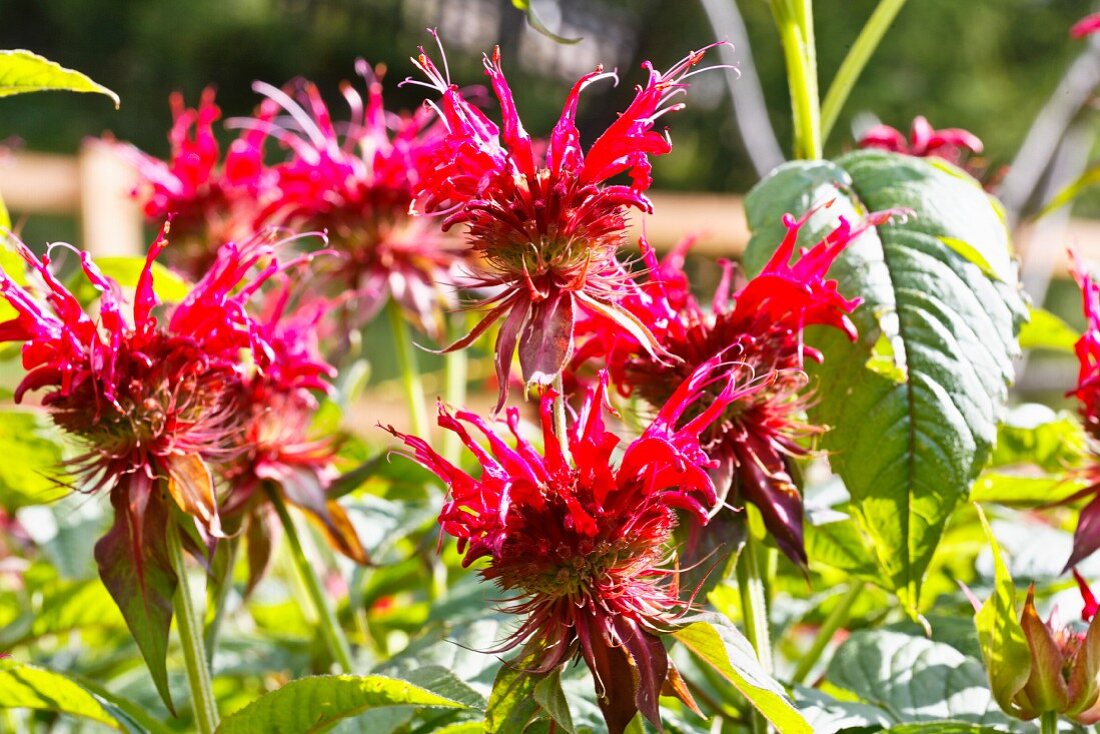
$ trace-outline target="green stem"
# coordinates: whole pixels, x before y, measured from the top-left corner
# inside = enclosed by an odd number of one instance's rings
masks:
[[[213,734],[218,724],[218,715],[202,636],[203,618],[201,610],[195,600],[188,582],[186,565],[177,519],[169,520],[167,542],[170,562],[178,578],[177,588],[173,601],[173,606],[190,689],[196,730],[200,734]]]
[[[233,586],[233,575],[240,548],[240,538],[231,538],[222,542],[228,543],[226,565],[226,574],[217,591],[214,601],[215,615],[205,630],[204,643],[207,654],[208,664],[212,667],[213,657],[220,631],[221,626],[225,616],[225,607],[228,599],[229,593]]]
[[[864,590],[864,582],[858,581],[851,584],[846,593],[841,597],[820,628],[810,649],[801,659],[791,679],[791,683],[802,683],[818,661],[837,631],[848,622],[852,608]]]
[[[765,582],[761,574],[759,541],[754,538],[751,531],[747,533],[746,541],[736,565],[736,572],[746,634],[756,653],[763,670],[770,675],[773,670],[773,665],[768,618]],[[753,709],[751,719],[753,733],[767,732],[767,722],[758,710]]]
[[[1057,734],[1058,728],[1058,714],[1054,711],[1042,712],[1040,721],[1041,729],[1041,734]]]
[[[812,0],[771,0],[772,9],[779,32],[786,64],[792,107],[794,130],[794,156],[800,159],[819,159],[822,155],[822,145],[820,131],[820,114],[815,45],[813,25]]]
[[[464,348],[445,353],[444,360],[444,401],[454,407],[461,407],[465,404],[468,374],[467,353]],[[462,446],[459,434],[452,431],[444,431],[442,442],[442,456],[452,463],[457,464],[461,453]],[[464,332],[465,313],[459,312],[451,315],[447,320],[450,328],[447,341],[461,337]]]
[[[850,93],[863,70],[897,15],[905,4],[906,0],[880,0],[880,1],[842,62],[825,96],[821,110],[821,137],[823,141],[827,140]]]
[[[553,418],[554,432],[557,437],[567,464],[573,464],[568,443],[568,424],[566,410],[563,376],[560,372],[554,379],[552,388],[556,394],[553,403]]]
[[[319,626],[330,652],[343,673],[351,673],[353,668],[349,644],[331,605],[316,569],[305,554],[294,522],[278,489],[268,486],[266,490],[273,506],[283,526],[286,538],[290,546],[292,558],[319,618]]]
[[[428,439],[429,426],[424,394],[415,347],[412,340],[408,324],[402,313],[399,305],[391,300],[386,308],[390,318],[390,323],[401,371],[407,405],[410,412],[411,434]]]

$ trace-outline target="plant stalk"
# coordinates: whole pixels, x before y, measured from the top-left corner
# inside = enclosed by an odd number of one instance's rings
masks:
[[[390,324],[401,372],[406,401],[410,415],[411,433],[424,439],[428,439],[429,427],[423,387],[415,349],[407,322],[402,313],[399,305],[391,299],[386,308],[390,318]]]
[[[467,353],[465,349],[459,349],[444,354],[444,399],[447,404],[457,408],[465,404],[468,374]],[[460,435],[452,431],[444,431],[442,441],[442,456],[453,464],[457,464],[461,453],[462,445]],[[460,338],[464,332],[465,314],[457,311],[446,320],[449,327],[448,340]]]
[[[794,130],[794,157],[798,159],[821,159],[822,153],[820,107],[813,23],[812,0],[772,0],[771,5],[779,33],[786,64],[792,107]]]
[[[848,622],[853,606],[864,590],[865,584],[861,580],[852,583],[822,624],[809,651],[801,659],[790,681],[796,684],[804,682],[806,678],[818,661],[837,631]]]
[[[736,564],[736,573],[746,634],[755,651],[764,672],[771,676],[773,670],[773,663],[770,639],[765,581],[761,574],[761,563],[759,543],[750,530],[747,534],[746,541]],[[767,722],[758,710],[753,709],[750,721],[754,734],[762,734],[767,731]]]
[[[167,546],[170,562],[178,578],[177,589],[173,599],[173,605],[193,706],[196,731],[200,734],[213,734],[218,724],[218,713],[213,693],[211,676],[203,641],[203,616],[189,585],[179,526],[173,517],[168,524]]]
[[[307,593],[318,615],[320,629],[332,656],[343,673],[351,673],[353,669],[350,646],[331,605],[316,569],[305,555],[297,529],[278,489],[267,485],[266,490],[272,504],[283,526],[286,538],[290,546],[292,559],[306,588]]]
[[[1058,728],[1058,713],[1054,711],[1042,712],[1040,722],[1041,730],[1041,734],[1057,734]]]
[[[821,138],[823,142],[827,140],[857,80],[895,18],[905,4],[906,0],[881,0],[878,4],[842,62],[825,96],[821,110]]]

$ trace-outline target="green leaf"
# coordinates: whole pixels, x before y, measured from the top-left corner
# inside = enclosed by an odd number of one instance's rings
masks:
[[[366,676],[341,675],[337,676],[312,676],[293,681],[276,690],[266,694],[242,709],[224,719],[217,729],[218,734],[247,734],[260,731],[270,734],[304,734],[323,731],[336,722],[376,708],[392,706],[408,706],[463,709],[463,704],[438,695],[405,681],[376,675]]]
[[[1003,220],[977,182],[953,168],[881,151],[857,151],[834,161],[797,161],[782,165],[748,194],[746,206],[752,237],[744,260],[748,271],[758,271],[785,234],[783,213],[800,214],[831,200],[832,206],[818,209],[800,234],[800,245],[812,245],[835,227],[839,215],[855,221],[872,211],[903,207],[912,211],[910,218],[869,230],[848,246],[832,269],[842,294],[864,299],[853,317],[861,335],[854,345],[835,329],[819,328],[807,333],[807,340],[824,353],[824,364],[808,367],[816,379],[816,402],[809,415],[814,422],[833,427],[822,439],[832,465],[851,493],[853,513],[870,542],[881,585],[896,594],[911,617],[918,614],[922,581],[950,513],[963,498],[991,452],[1013,372],[1012,357],[1019,351],[1015,335],[1026,315]],[[879,347],[885,335],[893,354]]]
[[[846,702],[879,709],[874,718],[900,724],[949,720],[976,725],[1004,725],[1012,721],[999,710],[988,687],[982,664],[946,644],[931,641],[921,636],[914,636],[886,630],[862,630],[854,633],[837,651],[827,669],[826,677],[830,684],[844,690]]]
[[[887,729],[888,734],[1001,734],[1002,729],[954,721],[930,721],[926,722],[898,725]]]
[[[0,454],[11,457],[19,457],[17,461],[0,462],[0,506],[12,510],[25,506],[51,503],[70,492],[64,482],[66,477],[62,465],[64,458],[61,446],[61,434],[44,411],[14,409],[0,410]]]
[[[97,579],[65,584],[57,589],[44,592],[41,608],[21,614],[17,620],[0,629],[0,650],[6,650],[31,640],[37,640],[47,635],[62,634],[78,630],[97,628],[124,629],[125,624],[116,606],[104,587]]]
[[[1029,310],[1029,320],[1021,329],[1019,335],[1019,342],[1022,349],[1043,349],[1071,354],[1075,354],[1075,345],[1080,336],[1078,332],[1058,316],[1044,309],[1032,306]]]
[[[858,577],[872,581],[878,579],[877,568],[867,549],[866,544],[855,521],[850,518],[815,525],[811,524],[806,526],[805,533],[807,554],[811,562],[823,563]]]
[[[539,711],[540,703],[535,696],[535,690],[546,675],[528,672],[534,662],[534,653],[526,653],[514,661],[504,663],[498,671],[489,699],[485,720],[485,734],[509,734],[513,732],[522,732]]]
[[[708,612],[687,620],[690,624],[673,633],[673,637],[730,683],[758,710],[774,725],[779,734],[812,732],[810,725],[794,707],[780,684],[763,670],[749,642],[725,616]]]
[[[1063,476],[1047,477],[1024,476],[993,471],[986,471],[975,481],[970,494],[970,501],[984,503],[996,503],[1017,506],[1043,506],[1067,500],[1079,491],[1089,486],[1090,482],[1086,480],[1067,478]]]
[[[573,734],[574,728],[569,706],[561,682],[561,668],[552,671],[535,685],[534,692],[534,697],[539,705],[566,734]]]
[[[146,730],[120,708],[75,682],[65,675],[34,666],[0,661],[0,709],[23,708],[55,712],[94,721],[116,730],[130,732],[141,732]]]
[[[1000,548],[984,514],[979,506],[978,513],[984,532],[993,552],[994,566],[994,588],[992,596],[985,602],[975,617],[975,624],[979,637],[979,643],[989,676],[991,690],[1001,708],[1007,712],[1019,712],[1012,699],[1026,685],[1031,669],[1031,656],[1027,640],[1016,611],[1015,586],[1001,553]]]
[[[1088,169],[1075,180],[1056,193],[1032,219],[1039,219],[1070,203],[1088,188],[1100,182],[1100,164]]]
[[[53,90],[99,93],[111,98],[117,110],[120,102],[117,94],[77,71],[67,69],[52,61],[26,50],[0,50],[0,97],[29,92]]]
[[[95,263],[106,276],[112,279],[124,288],[135,288],[146,265],[146,259],[142,257],[109,256],[95,258]],[[187,280],[155,261],[152,266],[153,284],[154,292],[161,301],[167,303],[179,303],[190,293],[192,286]],[[72,293],[83,303],[88,303],[98,298],[98,290],[80,273],[76,273],[67,285]]]
[[[526,14],[528,23],[532,28],[541,34],[548,37],[558,43],[565,44],[575,44],[580,42],[583,38],[572,38],[564,37],[553,32],[544,24],[536,12],[530,0],[512,0],[513,6]]]
[[[1057,413],[1042,404],[1024,404],[1014,407],[998,428],[997,445],[990,460],[990,467],[1000,467],[1025,465],[1037,467],[1050,474],[1063,475],[1068,468],[1080,466],[1089,456],[1088,439],[1078,418],[1065,410]]]

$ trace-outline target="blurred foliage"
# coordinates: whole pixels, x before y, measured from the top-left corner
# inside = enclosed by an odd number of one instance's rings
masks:
[[[581,129],[601,130],[626,103],[646,58],[663,67],[715,38],[698,3],[679,0],[612,0],[554,3],[563,34],[586,36],[578,46],[560,46],[525,27],[522,13],[506,0],[105,0],[0,0],[0,48],[28,48],[84,72],[121,94],[122,109],[114,112],[109,101],[48,94],[16,104],[0,99],[0,139],[18,136],[31,149],[70,152],[83,137],[108,130],[153,152],[164,153],[170,118],[166,96],[178,88],[193,102],[206,84],[215,83],[226,117],[247,114],[258,99],[249,88],[254,79],[278,84],[300,74],[312,79],[333,99],[357,57],[388,64],[387,99],[392,107],[414,107],[423,97],[419,88],[395,86],[413,71],[407,57],[429,39],[425,26],[439,27],[449,50],[453,79],[460,84],[480,83],[479,52],[500,38],[509,75],[517,86],[531,90],[519,101],[527,126],[534,134],[547,133],[561,106],[572,67],[589,58],[620,67],[622,84],[591,89],[582,108]],[[856,88],[825,153],[831,155],[851,145],[851,121],[856,114],[869,112],[902,129],[919,113],[939,127],[962,126],[984,139],[992,166],[1009,162],[1025,131],[1081,45],[1068,39],[1068,27],[1087,10],[1079,0],[914,0],[906,6]],[[688,110],[669,119],[677,154],[656,161],[660,187],[702,190],[746,190],[756,178],[741,147],[719,74],[697,77]],[[744,15],[774,125],[785,146],[790,132],[785,71],[768,3],[743,0],[738,4]],[[819,0],[815,5],[820,75],[823,90],[876,2],[872,0]],[[551,28],[554,19],[539,7]]]

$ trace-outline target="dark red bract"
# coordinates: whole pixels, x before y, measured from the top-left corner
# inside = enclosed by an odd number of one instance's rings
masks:
[[[966,130],[960,128],[934,129],[925,117],[919,116],[913,120],[908,140],[899,130],[884,124],[877,125],[868,130],[859,140],[859,147],[864,148],[876,148],[918,157],[937,157],[955,164],[961,164],[966,153],[979,154],[983,149],[983,143],[978,137]]]

